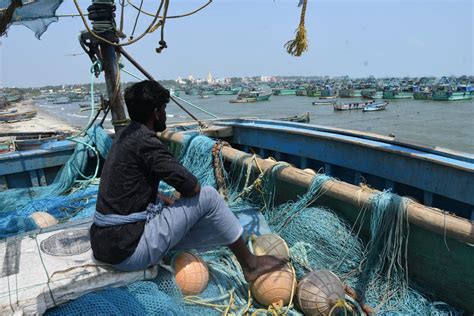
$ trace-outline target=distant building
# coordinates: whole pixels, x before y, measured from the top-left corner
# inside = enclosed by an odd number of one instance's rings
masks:
[[[214,82],[213,76],[212,76],[211,72],[209,72],[207,78],[207,83],[209,84],[213,84]]]

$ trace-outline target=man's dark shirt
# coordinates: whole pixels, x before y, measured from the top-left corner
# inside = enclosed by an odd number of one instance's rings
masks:
[[[105,214],[112,214],[127,215],[132,213],[144,211],[148,204],[156,201],[159,182],[163,180],[185,196],[191,194],[197,184],[197,180],[187,169],[180,165],[177,161],[151,130],[139,123],[133,122],[115,136],[114,142],[109,152],[102,171],[96,207],[96,211]],[[112,264],[118,264],[133,254],[143,232],[145,221],[109,227],[99,227],[93,224],[90,231],[91,243],[94,256],[97,260]]]

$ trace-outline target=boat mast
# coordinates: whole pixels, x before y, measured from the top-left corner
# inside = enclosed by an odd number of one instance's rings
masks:
[[[109,100],[108,105],[112,115],[112,122],[116,133],[127,124],[127,120],[124,108],[124,101],[121,92],[120,75],[117,61],[118,57],[114,45],[98,39],[98,47],[99,45],[98,57],[102,64],[102,69],[104,72],[107,91]],[[89,14],[88,16],[93,26],[92,31],[104,38],[113,43],[119,43],[115,26],[115,5],[114,0],[92,0],[92,5],[88,8]]]

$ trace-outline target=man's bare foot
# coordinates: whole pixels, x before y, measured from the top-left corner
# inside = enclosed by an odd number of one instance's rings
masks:
[[[260,275],[277,270],[283,267],[289,260],[285,258],[279,258],[274,256],[266,255],[263,256],[253,256],[248,267],[242,267],[245,278],[247,282],[252,282],[256,280]]]

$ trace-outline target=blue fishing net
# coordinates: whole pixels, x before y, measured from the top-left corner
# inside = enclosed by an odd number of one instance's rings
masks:
[[[23,25],[32,30],[37,38],[39,39],[41,36],[47,29],[50,24],[58,21],[58,17],[56,15],[56,11],[63,1],[64,0],[42,0],[28,1],[22,0],[23,6],[15,10],[9,24],[18,24]],[[9,7],[12,1],[13,0],[0,0],[0,9],[5,9]]]
[[[46,212],[54,216],[60,221],[65,221],[71,218],[79,219],[91,216],[94,212],[97,195],[97,184],[93,175],[88,177],[84,175],[89,157],[89,152],[105,157],[113,141],[101,127],[95,126],[89,130],[83,138],[78,139],[78,143],[73,154],[54,179],[53,183],[48,186],[19,189],[11,189],[0,193],[0,238],[4,238],[18,233],[27,231],[37,228],[33,221],[28,217],[34,212]],[[64,195],[67,191],[70,194]]]

